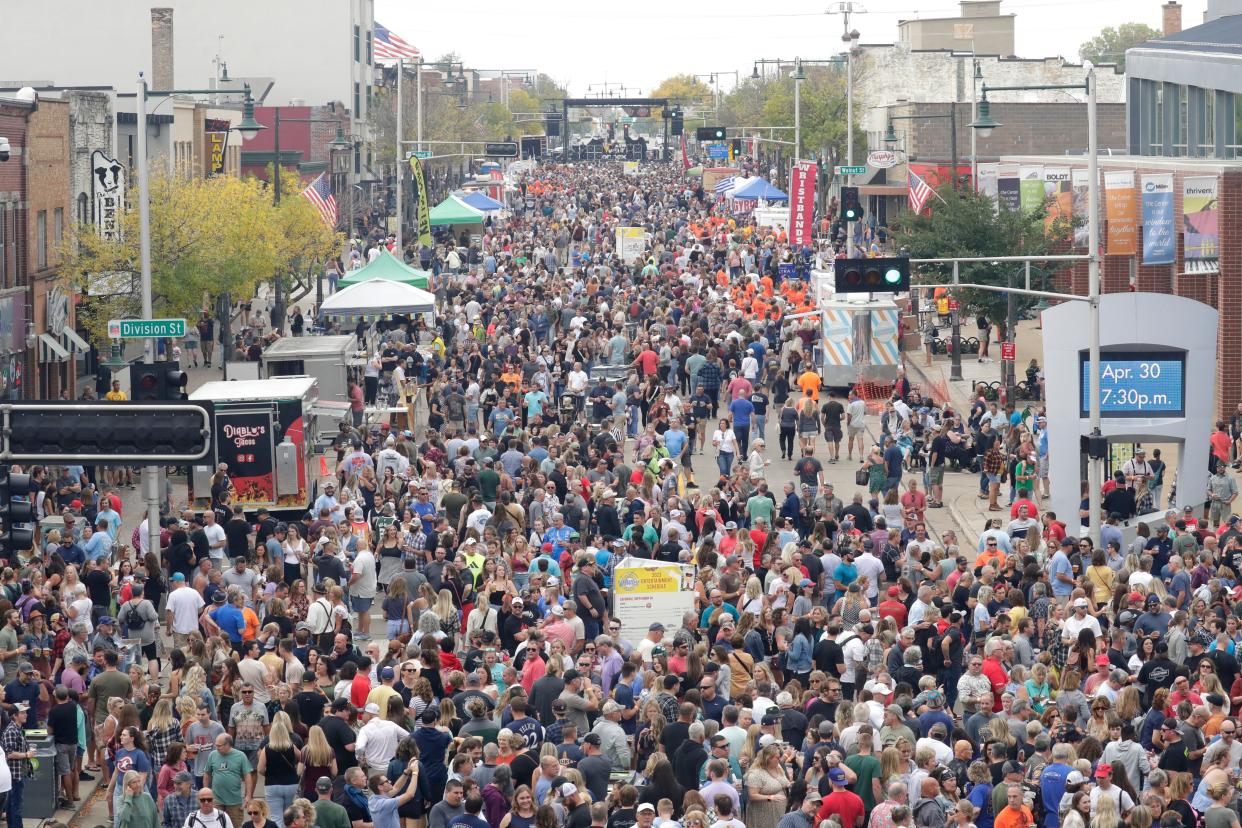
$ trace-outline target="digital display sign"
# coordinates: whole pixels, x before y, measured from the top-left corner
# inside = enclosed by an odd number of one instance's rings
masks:
[[[1176,351],[1132,352],[1101,352],[1100,361],[1100,411],[1102,417],[1179,417],[1185,415],[1185,353]],[[1080,417],[1088,416],[1090,378],[1088,352],[1084,350],[1079,353],[1080,371]]]

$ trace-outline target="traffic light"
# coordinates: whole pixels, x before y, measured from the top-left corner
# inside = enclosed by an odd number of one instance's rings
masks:
[[[743,138],[733,138],[730,142],[733,156],[736,158],[741,156],[743,152]]]
[[[723,127],[701,127],[696,129],[696,140],[701,141],[723,141],[726,137],[726,129]]]
[[[859,199],[859,192],[858,187],[852,186],[843,186],[841,189],[841,198],[842,216],[847,221],[856,221],[862,219],[862,211]]]
[[[684,132],[684,125],[683,114],[680,109],[674,109],[671,114],[671,121],[670,128],[671,136],[676,137],[682,136]]]
[[[835,293],[840,294],[889,292],[899,292],[908,291],[910,287],[910,277],[909,260],[903,257],[893,258],[871,258],[838,260],[835,264]]]
[[[548,113],[545,117],[545,132],[548,137],[560,137],[561,113]]]
[[[130,366],[131,388],[130,397],[133,402],[152,402],[182,400],[187,399],[188,375],[181,371],[177,360],[151,363],[135,363]]]
[[[63,461],[88,464],[127,461],[150,463],[187,463],[206,457],[210,449],[212,406],[204,402],[157,402],[114,402],[95,404],[65,402],[11,403],[9,413],[8,452],[13,459],[41,462]]]
[[[33,504],[30,499],[30,478],[28,474],[12,473],[9,465],[1,465],[0,470],[0,521],[3,525],[0,535],[0,558],[11,560],[20,552],[30,551],[33,543],[33,532],[31,528],[19,527],[18,524],[32,524],[35,519]]]

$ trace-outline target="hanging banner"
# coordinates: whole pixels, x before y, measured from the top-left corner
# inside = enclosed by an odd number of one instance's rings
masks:
[[[1106,202],[1107,236],[1106,255],[1135,255],[1137,251],[1137,209],[1134,184],[1134,174],[1132,170],[1104,172],[1104,186]]]
[[[998,204],[1000,208],[1011,211],[1017,211],[1021,209],[1020,202],[1020,174],[1018,166],[1008,165],[998,165],[998,179],[997,190]]]
[[[205,162],[205,177],[210,177],[222,174],[225,170],[229,131],[231,126],[229,121],[220,119],[205,119],[205,133],[207,144],[207,152]]]
[[[978,164],[977,191],[981,194],[989,196],[995,200],[998,198],[998,186],[999,164],[993,163]]]
[[[1068,225],[1072,217],[1071,171],[1069,168],[1055,168],[1049,167],[1044,169],[1045,198],[1049,201],[1047,214],[1045,218],[1045,230],[1052,230],[1058,221]]]
[[[1089,241],[1089,184],[1090,178],[1088,169],[1077,168],[1072,171],[1071,178],[1072,200],[1072,214],[1084,220],[1074,228],[1073,239],[1073,246],[1080,248],[1088,247]]]
[[[1045,196],[1045,190],[1043,166],[1020,168],[1019,175],[1020,182],[1019,186],[1020,206],[1022,212],[1027,213],[1042,209]]]
[[[1141,194],[1143,245],[1142,265],[1159,265],[1170,264],[1175,261],[1174,208],[1173,174],[1142,175]]]
[[[817,164],[809,161],[796,161],[793,166],[790,182],[790,244],[808,246],[812,244],[814,229],[813,214],[817,173]]]
[[[430,213],[429,199],[421,166],[421,160],[416,157],[410,157],[410,164],[417,190],[419,202],[418,209],[418,230],[419,246],[428,247],[433,245],[429,213]]]
[[[119,161],[110,157],[100,150],[96,150],[91,154],[92,186],[94,201],[94,214],[98,236],[107,241],[116,241],[122,239],[123,231],[121,217],[124,209],[126,196],[126,171]]]
[[[1218,178],[1214,176],[1196,176],[1183,178],[1183,213],[1184,271],[1188,273],[1219,273],[1219,217]]]

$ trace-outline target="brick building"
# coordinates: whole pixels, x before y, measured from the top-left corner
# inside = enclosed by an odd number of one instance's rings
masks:
[[[28,211],[25,199],[28,179],[27,152],[29,122],[35,108],[35,101],[0,97],[0,136],[7,139],[11,148],[9,160],[0,163],[0,399],[21,399],[26,382],[25,344],[28,314]]]
[[[348,112],[340,103],[324,106],[279,106],[281,119],[280,134],[280,164],[285,169],[298,172],[304,182],[308,183],[320,173],[327,171],[338,172],[343,158],[347,165],[345,153],[333,151],[329,144],[336,138],[337,124],[348,136],[349,122]],[[252,175],[262,180],[268,180],[268,167],[275,162],[275,107],[255,107],[255,119],[267,127],[241,145],[240,168],[242,175]],[[336,167],[332,166],[336,155]]]
[[[1136,188],[1143,174],[1169,174],[1173,175],[1175,259],[1173,264],[1145,265],[1142,260],[1142,212],[1138,216],[1139,251],[1133,256],[1104,256],[1101,263],[1101,291],[1107,293],[1133,290],[1177,295],[1201,301],[1221,311],[1215,396],[1218,417],[1231,413],[1242,398],[1242,330],[1236,322],[1242,318],[1242,162],[1204,159],[1115,156],[1100,158],[1099,165],[1102,177],[1111,171],[1134,171]],[[1217,177],[1219,256],[1213,266],[1216,272],[1189,273],[1182,217],[1184,179],[1189,176]],[[1082,261],[1056,275],[1053,289],[1083,295],[1088,291],[1088,265]],[[1067,166],[1065,156],[1001,156],[1001,164]],[[1101,190],[1101,245],[1109,236],[1104,194]],[[1075,166],[1086,167],[1082,159],[1073,159]]]

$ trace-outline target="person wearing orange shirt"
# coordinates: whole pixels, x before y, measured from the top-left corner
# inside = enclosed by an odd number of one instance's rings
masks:
[[[1030,808],[1025,805],[1023,799],[1023,789],[1021,785],[1011,784],[1006,789],[1007,805],[994,818],[994,828],[1028,828],[1036,822]]]
[[[809,367],[805,372],[800,375],[797,380],[797,386],[803,393],[811,398],[814,402],[818,403],[821,384],[821,379],[818,373]]]

